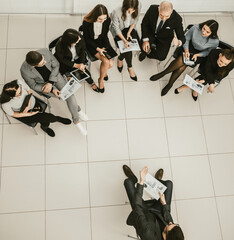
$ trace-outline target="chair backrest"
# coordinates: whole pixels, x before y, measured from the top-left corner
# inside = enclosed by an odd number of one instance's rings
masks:
[[[58,41],[62,36],[60,36],[58,37],[52,41],[50,43],[48,47],[51,52],[52,52],[53,49],[56,45]]]
[[[185,28],[184,33],[185,35],[189,30],[190,29],[194,26],[194,24],[190,24]]]
[[[221,49],[231,49],[234,47],[222,41],[219,41],[219,45],[218,48]]]

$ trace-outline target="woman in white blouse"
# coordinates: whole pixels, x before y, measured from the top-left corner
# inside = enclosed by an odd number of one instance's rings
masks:
[[[123,2],[122,7],[119,7],[112,12],[111,14],[111,18],[112,22],[111,23],[110,30],[114,38],[116,45],[118,46],[117,42],[122,40],[124,43],[124,47],[127,48],[129,47],[129,42],[133,39],[137,39],[139,43],[139,38],[135,29],[135,27],[138,21],[141,8],[141,3],[137,0],[123,0]],[[123,60],[125,59],[128,68],[129,74],[131,79],[137,81],[137,77],[133,69],[132,64],[132,51],[130,51],[125,53],[121,53],[118,58],[118,63],[117,67],[120,73],[122,71],[123,67]]]
[[[20,118],[21,121],[26,124],[30,123],[39,122],[41,125],[42,130],[46,132],[49,136],[54,137],[55,135],[54,131],[49,127],[50,123],[59,122],[67,125],[71,124],[71,120],[66,118],[59,117],[49,113],[44,112],[40,112],[41,108],[36,98],[32,95],[26,107],[22,112],[20,111],[23,104],[26,96],[31,93],[30,88],[25,84],[18,80],[14,80],[4,85],[0,98],[0,103],[2,104],[2,108],[6,114],[15,118]]]

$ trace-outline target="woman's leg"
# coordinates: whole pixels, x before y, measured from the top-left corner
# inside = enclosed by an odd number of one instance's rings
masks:
[[[100,55],[100,53],[98,53],[94,56],[97,58],[100,60],[101,60],[100,71],[99,84],[99,88],[102,89],[104,88],[103,80],[104,78],[107,74],[107,70],[113,66],[113,59],[109,60],[104,56]]]
[[[155,81],[161,78],[167,74],[171,72],[175,71],[180,68],[184,65],[182,56],[179,56],[177,59],[173,60],[165,70],[159,73],[152,76],[151,76],[150,80]]]

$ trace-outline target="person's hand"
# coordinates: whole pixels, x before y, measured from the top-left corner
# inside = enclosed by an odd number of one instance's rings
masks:
[[[105,56],[104,53],[105,52],[106,52],[105,48],[97,48],[97,50],[100,54],[101,56]]]
[[[214,84],[210,84],[209,88],[208,89],[209,93],[213,93],[214,91]]]
[[[131,42],[132,38],[132,37],[130,33],[128,31],[127,36],[127,40],[129,41],[130,40]]]
[[[74,64],[74,67],[84,72],[86,67],[86,64],[85,66],[82,62],[81,64]]]
[[[177,37],[176,34],[173,39],[173,45],[177,47],[178,45],[179,47],[180,42]]]
[[[140,172],[140,183],[142,186],[145,181],[145,178],[148,172],[148,168],[146,165]]]
[[[145,43],[144,41],[142,47],[145,52],[148,53],[150,49],[150,46],[149,41],[145,41]]]
[[[30,114],[31,116],[36,114],[40,112],[38,111],[34,111],[36,112],[30,112]]]
[[[185,49],[185,51],[184,55],[186,59],[189,59],[190,55],[189,50],[187,49]]]
[[[192,58],[193,61],[196,62],[198,57],[201,55],[199,54],[194,54]]]
[[[28,105],[23,111],[23,113],[27,113],[29,111],[30,107]]]
[[[203,84],[205,81],[206,80],[196,80],[196,82]]]
[[[52,88],[52,84],[50,83],[46,83],[42,88],[43,93],[49,93],[50,92]]]
[[[128,48],[129,46],[129,42],[128,41],[124,41],[124,48]]]
[[[161,192],[158,192],[160,197],[160,201],[162,205],[166,205],[165,195],[160,193]]]
[[[62,92],[57,89],[53,89],[53,94],[57,97],[59,98],[60,96],[58,95]]]

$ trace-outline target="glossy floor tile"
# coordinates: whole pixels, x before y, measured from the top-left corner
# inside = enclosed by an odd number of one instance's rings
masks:
[[[167,95],[161,97],[161,91],[171,77],[169,73],[155,83],[148,80],[152,75],[164,70],[172,60],[175,47],[171,46],[167,58],[161,62],[146,58],[143,62],[139,62],[137,53],[133,53],[133,67],[138,79],[137,83],[130,79],[125,60],[121,74],[117,68],[117,58],[114,59],[114,66],[108,70],[109,81],[104,81],[105,90],[103,94],[94,92],[87,82],[82,82],[82,86],[75,94],[77,103],[90,119],[84,124],[89,134],[85,138],[74,125],[65,126],[59,123],[54,123],[50,126],[55,132],[55,138],[48,137],[40,128],[40,123],[36,128],[38,135],[25,125],[12,118],[10,125],[1,110],[0,115],[0,240],[60,240],[64,239],[71,240],[130,240],[129,235],[135,237],[136,233],[134,228],[125,224],[131,208],[124,186],[125,175],[121,165],[128,164],[139,180],[139,172],[144,166],[148,166],[149,173],[154,176],[159,167],[164,169],[163,180],[169,180],[173,182],[171,213],[175,223],[179,223],[185,235],[185,239],[194,240],[231,240],[233,235],[234,190],[233,192],[234,169],[234,70],[227,76],[215,90],[214,94],[207,94],[206,87],[196,103],[192,98],[190,89],[176,95],[173,90],[181,85],[185,75],[192,70],[188,67],[175,83]],[[21,80],[20,67],[29,51],[47,47],[52,40],[61,35],[68,28],[79,29],[84,15],[52,14],[0,14],[0,27],[1,31],[0,46],[0,91],[4,83],[17,79]],[[216,19],[219,23],[218,37],[223,41],[233,44],[233,32],[234,20],[230,14],[212,13],[181,13],[184,26],[201,23],[209,19]],[[72,119],[65,101],[50,97],[51,113]],[[100,61],[91,62],[90,71],[93,79],[98,86]],[[145,191],[142,197],[146,200],[152,198]],[[112,35],[109,32],[109,38],[112,45],[116,49]],[[140,26],[143,14],[137,26],[139,35],[141,35]]]

